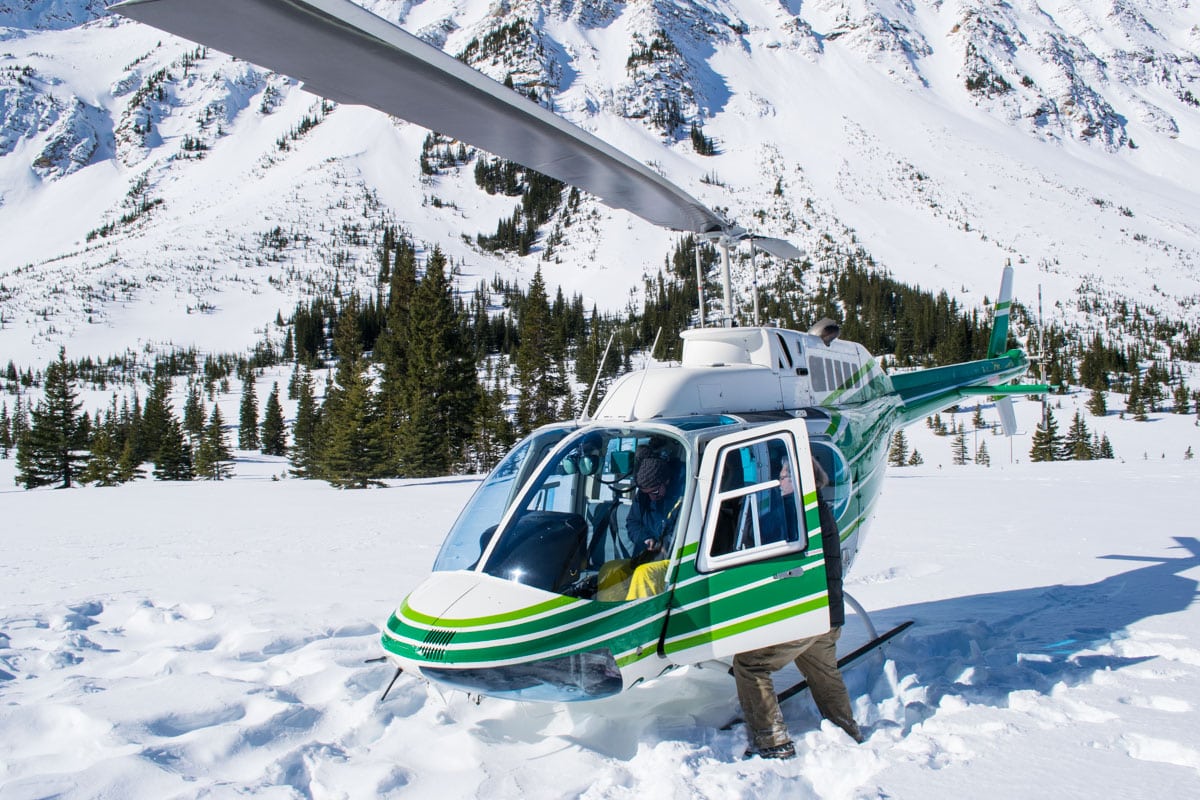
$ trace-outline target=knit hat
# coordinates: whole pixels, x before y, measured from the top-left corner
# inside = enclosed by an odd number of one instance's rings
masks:
[[[647,456],[640,461],[636,475],[636,483],[638,487],[654,487],[667,484],[671,477],[671,469],[667,460],[656,456]]]

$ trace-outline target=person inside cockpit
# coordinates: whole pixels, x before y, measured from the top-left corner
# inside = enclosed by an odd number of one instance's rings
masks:
[[[643,447],[634,469],[636,490],[626,522],[627,533],[635,548],[632,558],[608,562],[600,569],[598,599],[605,601],[628,600],[655,595],[663,591],[676,524],[682,507],[683,479],[682,463],[670,458],[665,452]]]

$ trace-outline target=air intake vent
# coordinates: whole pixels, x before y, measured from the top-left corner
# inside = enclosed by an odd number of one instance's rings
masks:
[[[427,634],[422,645],[418,648],[421,655],[425,658],[432,661],[440,661],[444,659],[447,648],[457,632],[453,630],[439,629],[432,629]]]

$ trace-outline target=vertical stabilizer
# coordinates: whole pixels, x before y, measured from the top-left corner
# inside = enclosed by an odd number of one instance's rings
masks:
[[[987,358],[995,358],[1006,351],[1012,295],[1012,288],[1013,270],[1011,265],[1006,265],[1003,271],[1000,292],[994,307],[993,326],[987,350]]]

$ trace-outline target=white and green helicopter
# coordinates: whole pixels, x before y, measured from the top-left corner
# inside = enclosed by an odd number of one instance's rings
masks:
[[[1002,386],[1026,371],[1029,361],[1020,350],[1006,350],[1012,269],[1005,268],[986,359],[889,376],[861,345],[838,340],[836,324],[824,319],[807,333],[762,326],[734,327],[728,248],[750,236],[641,163],[348,0],[128,0],[114,11],[304,81],[306,89],[337,102],[366,105],[443,133],[558,179],[665,228],[704,236],[721,247],[725,302],[721,325],[685,331],[682,364],[633,372],[616,381],[591,417],[543,427],[518,444],[482,483],[448,534],[429,577],[408,595],[388,620],[381,640],[387,656],[401,669],[476,694],[552,702],[608,697],[680,666],[727,660],[739,652],[827,631],[830,623],[819,504],[828,503],[838,524],[843,568],[848,571],[862,545],[881,490],[890,440],[896,430],[972,397],[995,396],[1006,433],[1016,430],[1010,396],[1045,392],[1046,386]],[[648,456],[670,466],[674,504],[654,561],[641,566],[628,517],[637,497],[634,474]],[[803,255],[787,241],[753,237],[751,244],[784,259]],[[647,590],[630,590],[634,567],[656,570]],[[815,462],[831,483],[819,494]],[[795,480],[795,491],[785,491],[783,469]]]

